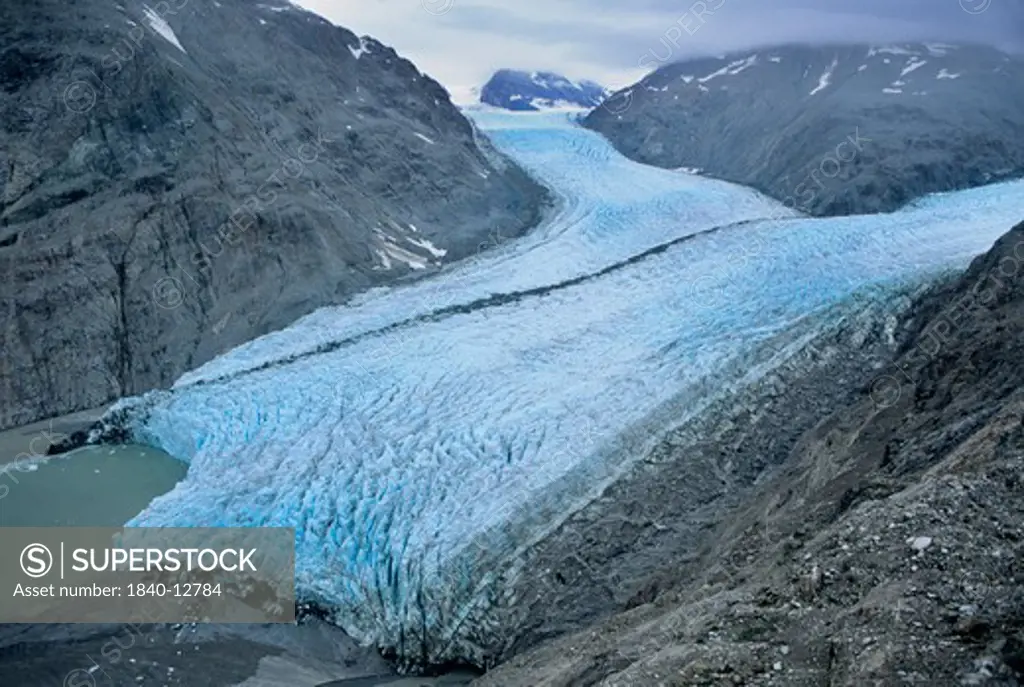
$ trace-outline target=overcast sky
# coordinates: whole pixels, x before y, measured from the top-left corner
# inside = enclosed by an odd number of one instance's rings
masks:
[[[481,85],[495,68],[547,69],[574,78],[590,78],[614,88],[627,85],[646,73],[639,65],[657,64],[660,59],[712,54],[771,43],[849,41],[886,42],[917,39],[978,41],[1018,50],[1024,42],[1024,0],[705,0],[695,4],[693,0],[296,0],[299,4],[359,34],[368,34],[388,44],[446,86],[461,101],[470,87]]]

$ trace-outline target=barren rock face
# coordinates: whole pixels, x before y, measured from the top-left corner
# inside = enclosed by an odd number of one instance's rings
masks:
[[[284,2],[168,2],[151,5],[91,1],[72,5],[51,1],[0,9],[0,221],[0,339],[3,351],[0,381],[0,427],[20,424],[168,384],[182,372],[233,346],[280,327],[322,305],[340,302],[358,290],[429,270],[527,230],[537,219],[546,194],[522,172],[487,147],[437,84],[392,50]]]

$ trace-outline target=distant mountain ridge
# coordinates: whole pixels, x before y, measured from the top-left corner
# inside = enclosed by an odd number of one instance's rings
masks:
[[[586,118],[584,125],[606,136],[624,154],[641,162],[668,168],[694,168],[716,177],[749,185],[812,215],[838,215],[892,210],[922,195],[971,187],[1024,174],[1024,60],[989,47],[938,43],[914,43],[897,45],[780,46],[664,65],[632,86],[612,94]]]
[[[607,94],[607,89],[591,80],[573,81],[563,76],[550,72],[530,72],[507,69],[501,69],[496,72],[480,90],[480,102],[496,107],[516,111],[533,111],[558,107],[574,106],[588,108],[594,107],[600,104]]]

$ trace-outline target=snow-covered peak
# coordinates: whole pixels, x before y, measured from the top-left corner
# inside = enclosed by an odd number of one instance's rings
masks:
[[[508,110],[524,111],[548,109],[589,108],[600,104],[608,92],[602,86],[591,81],[575,81],[555,73],[534,71],[528,72],[503,69],[495,73],[480,91],[479,102]]]

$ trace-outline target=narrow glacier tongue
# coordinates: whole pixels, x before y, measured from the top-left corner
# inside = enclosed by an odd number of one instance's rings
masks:
[[[279,333],[233,350],[181,381],[174,390],[123,401],[136,437],[190,463],[187,477],[130,523],[142,526],[294,526],[297,531],[297,580],[300,596],[332,606],[341,625],[356,638],[438,662],[459,655],[461,637],[486,642],[488,629],[465,620],[501,592],[487,587],[490,574],[509,565],[513,549],[541,531],[549,517],[570,510],[598,481],[611,477],[637,456],[608,451],[628,428],[641,426],[666,402],[729,370],[757,343],[865,285],[895,283],[963,262],[985,249],[1024,213],[1024,183],[1010,183],[931,199],[893,215],[820,220],[763,221],[706,232],[770,208],[771,203],[740,187],[628,163],[590,133],[554,116],[497,115],[489,130],[494,142],[566,197],[566,209],[534,236],[462,266],[462,280],[443,283],[450,301],[466,307],[430,311],[429,283],[371,293],[352,307],[325,309]],[[466,546],[486,540],[486,555],[467,557]],[[333,344],[319,354],[307,339]],[[622,177],[626,172],[649,175],[638,183]]]

